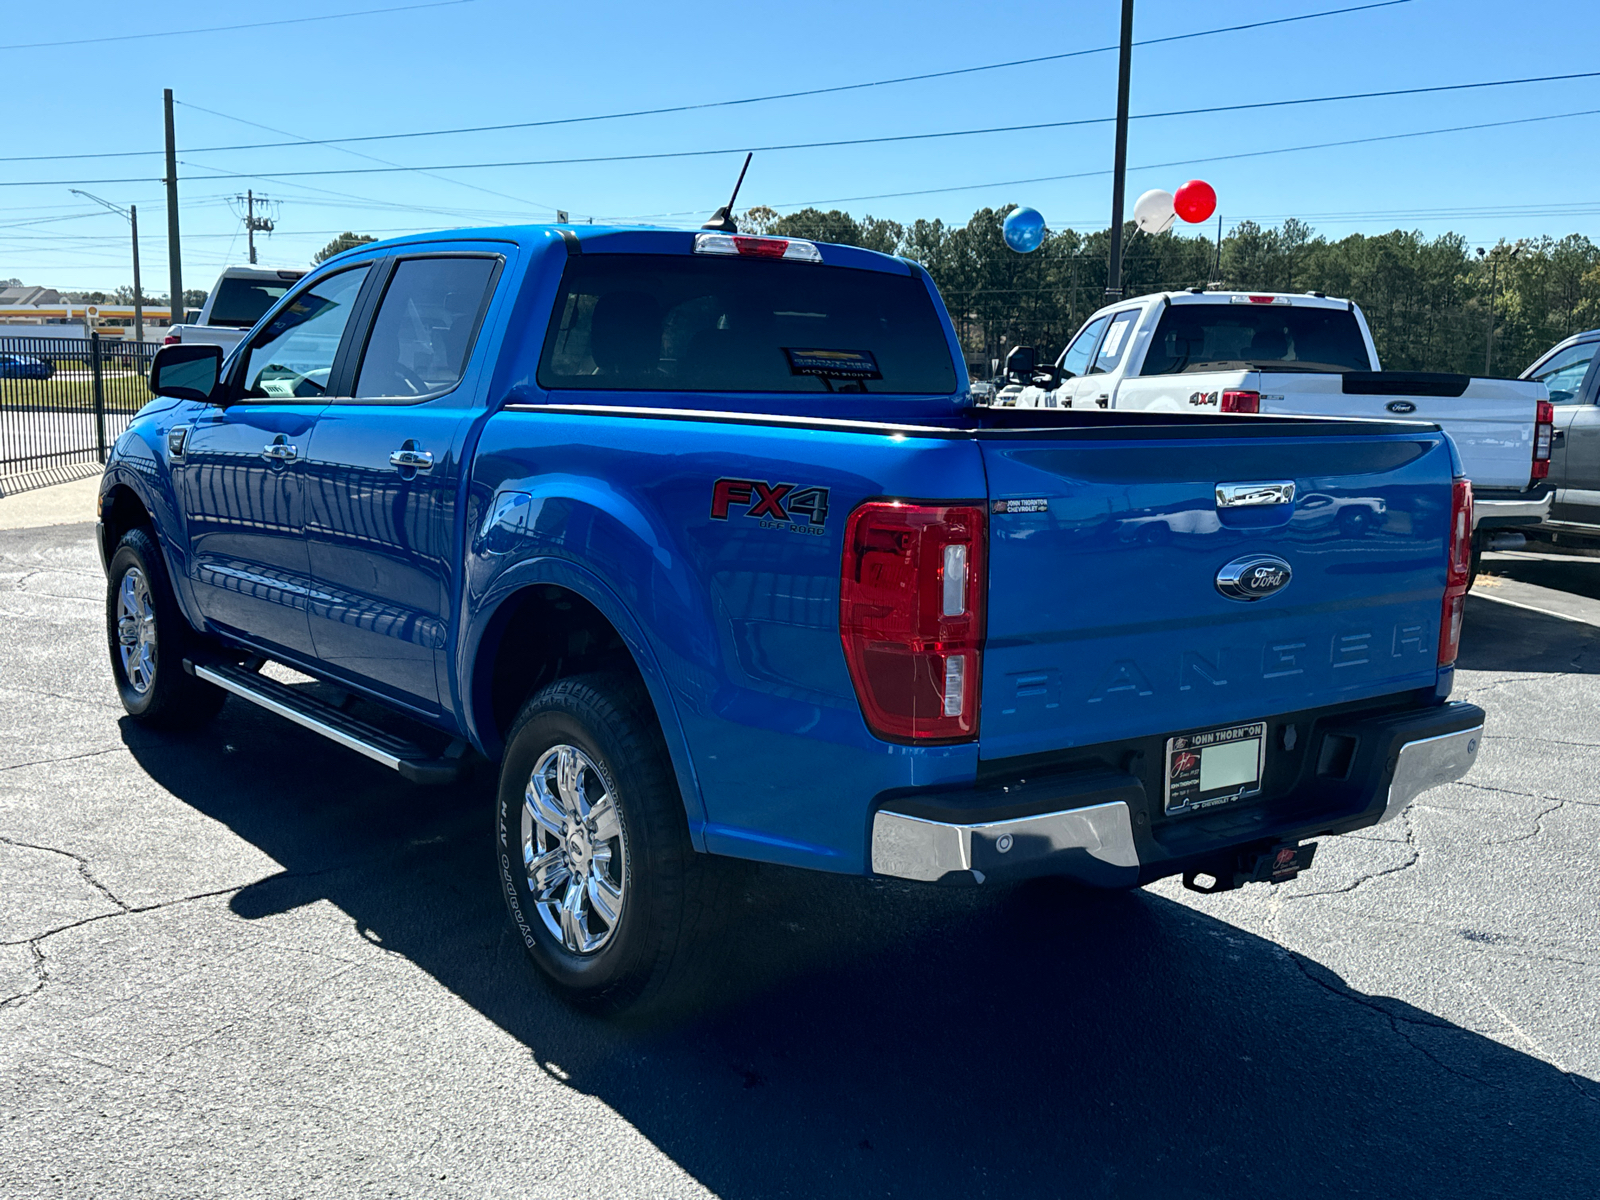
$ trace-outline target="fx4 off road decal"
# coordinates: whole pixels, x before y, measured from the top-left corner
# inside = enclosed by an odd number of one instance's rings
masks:
[[[790,483],[770,484],[764,481],[730,478],[715,481],[710,516],[717,520],[728,520],[730,507],[739,506],[745,509],[744,516],[759,520],[762,528],[785,528],[793,532],[819,536],[823,534],[828,510],[828,488],[803,487]]]

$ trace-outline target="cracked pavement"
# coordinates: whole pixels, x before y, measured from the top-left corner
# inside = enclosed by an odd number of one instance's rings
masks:
[[[1082,894],[1046,885],[1003,891],[936,890],[762,868],[750,871],[729,922],[722,972],[701,1010],[653,1024],[606,1025],[575,1015],[545,993],[507,933],[491,868],[488,778],[430,792],[237,700],[201,735],[159,736],[123,720],[103,657],[103,580],[85,525],[0,531],[0,612],[10,628],[0,701],[0,1193],[8,1197],[183,1196],[1040,1196],[1171,1197],[1587,1194],[1600,1167],[1600,662],[1600,628],[1471,599],[1456,693],[1489,709],[1486,745],[1469,780],[1424,794],[1399,821],[1322,843],[1313,870],[1290,884],[1201,897],[1167,880],[1129,895]]]

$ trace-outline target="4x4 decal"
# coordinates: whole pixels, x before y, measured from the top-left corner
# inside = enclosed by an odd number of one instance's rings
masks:
[[[714,484],[710,516],[717,520],[728,520],[731,505],[745,506],[745,516],[759,520],[762,528],[786,528],[794,532],[821,535],[827,520],[829,489],[821,487],[800,488],[794,483],[769,484],[765,481],[721,477]]]

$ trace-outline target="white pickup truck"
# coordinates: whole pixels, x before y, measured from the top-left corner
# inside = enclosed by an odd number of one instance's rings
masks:
[[[1544,383],[1425,372],[1381,372],[1372,337],[1359,306],[1319,294],[1212,292],[1197,290],[1149,294],[1108,306],[1093,314],[1051,367],[1034,374],[1031,362],[1008,363],[1008,372],[1034,380],[1016,396],[1015,407],[1062,407],[1175,412],[1244,413],[1422,420],[1438,424],[1454,440],[1474,493],[1474,551],[1479,554],[1495,530],[1537,524],[1550,511],[1551,489],[1547,481],[1554,416]]]
[[[296,269],[275,269],[256,266],[232,266],[224,269],[209,294],[196,322],[171,326],[164,337],[165,344],[214,344],[223,347],[225,357],[276,301],[282,297],[307,272]]]

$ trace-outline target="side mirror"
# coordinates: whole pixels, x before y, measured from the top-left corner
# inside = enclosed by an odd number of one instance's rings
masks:
[[[1035,371],[1037,358],[1035,348],[1030,346],[1015,347],[1007,356],[1005,362],[1005,372],[1008,378],[1018,382],[1031,378]]]
[[[222,347],[212,344],[190,344],[176,343],[160,347],[152,359],[147,387],[154,395],[192,401],[209,402],[217,386],[222,362]]]

